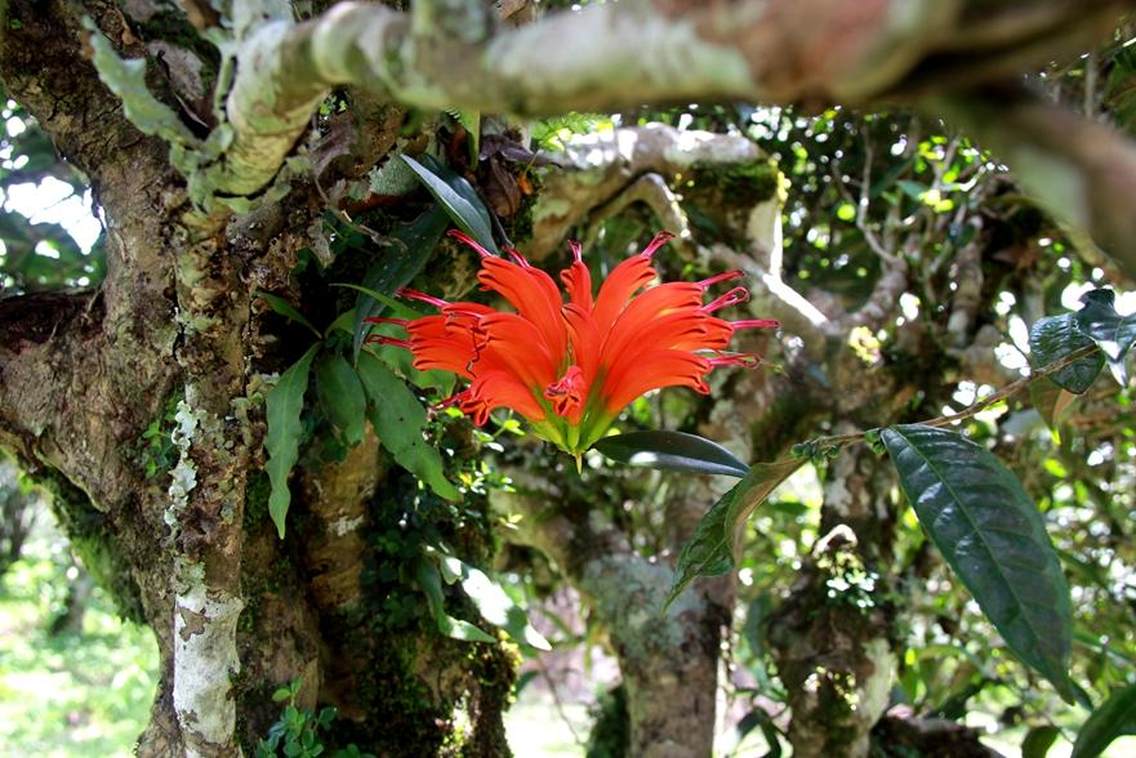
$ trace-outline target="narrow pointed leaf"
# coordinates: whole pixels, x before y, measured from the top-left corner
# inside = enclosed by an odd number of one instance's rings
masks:
[[[272,310],[288,319],[304,326],[314,333],[319,338],[323,338],[319,331],[309,320],[284,298],[264,291],[256,291],[256,296],[268,303]]]
[[[284,372],[266,398],[267,431],[265,441],[268,457],[266,468],[270,481],[269,512],[281,539],[285,536],[285,520],[291,498],[288,482],[289,475],[298,458],[300,438],[302,427],[300,419],[312,361],[319,347],[317,342],[296,363]]]
[[[366,273],[363,280],[363,289],[390,296],[417,276],[432,256],[447,226],[447,215],[440,207],[433,207],[407,224],[401,225],[391,234],[390,245],[380,252],[376,261]],[[356,302],[353,329],[353,356],[356,361],[371,326],[364,320],[369,317],[381,315],[388,306],[365,291],[361,291]]]
[[[1079,732],[1071,758],[1090,758],[1100,755],[1117,737],[1136,734],[1136,685],[1131,685],[1116,692],[1103,704],[1092,713]]]
[[[902,488],[928,535],[1017,657],[1049,679],[1066,700],[1074,700],[1074,690],[1068,672],[1072,633],[1072,614],[1069,588],[1041,517],[1016,477],[985,449],[955,432],[919,425],[884,428],[881,437],[897,470]]]
[[[461,496],[456,487],[446,479],[440,453],[426,442],[423,435],[427,418],[425,410],[409,388],[374,355],[365,350],[359,355],[358,374],[369,400],[368,415],[383,445],[400,465],[412,473],[441,497],[453,501],[460,500]]]
[[[500,253],[493,236],[491,220],[487,208],[476,191],[465,178],[444,167],[428,156],[424,157],[422,163],[403,153],[400,157],[415,173],[429,192],[435,197],[455,225],[491,252]]]
[[[1085,294],[1082,299],[1083,308],[1075,314],[1076,321],[1081,331],[1090,336],[1113,362],[1120,362],[1136,342],[1136,315],[1122,317],[1115,311],[1115,292],[1105,289],[1098,289]]]
[[[1094,340],[1078,327],[1076,318],[1072,313],[1044,318],[1034,324],[1030,331],[1030,362],[1035,370],[1040,370],[1067,357],[1076,351],[1095,345]],[[1063,389],[1075,394],[1084,393],[1092,386],[1105,364],[1105,355],[1097,349],[1093,354],[1075,362],[1048,377],[1054,383]]]
[[[1050,725],[1031,728],[1023,740],[1021,747],[1022,758],[1045,758],[1051,748],[1061,733],[1057,727]]]
[[[514,603],[500,586],[487,575],[475,567],[462,563],[462,588],[477,607],[480,615],[488,622],[505,630],[513,640],[543,651],[551,651],[551,645],[537,630],[530,625],[525,611]]]
[[[364,436],[366,416],[366,398],[363,387],[354,369],[342,355],[336,353],[327,355],[316,364],[316,391],[321,405],[332,424],[343,436],[344,441],[351,445],[360,443]]]
[[[754,465],[744,479],[717,501],[700,521],[692,537],[683,548],[678,559],[673,583],[663,608],[664,612],[695,578],[724,575],[735,567],[746,520],[763,501],[786,479],[803,464],[805,460],[788,459],[769,463],[759,463]]]
[[[702,474],[718,474],[744,478],[751,469],[724,447],[712,441],[696,435],[678,432],[657,430],[608,436],[598,441],[592,447],[612,460],[632,466],[681,471]]]
[[[432,562],[424,558],[419,558],[416,567],[416,577],[419,587],[425,595],[433,617],[440,633],[448,637],[464,641],[490,643],[495,643],[495,639],[471,623],[450,616],[444,609],[444,598],[441,579],[438,569]]]

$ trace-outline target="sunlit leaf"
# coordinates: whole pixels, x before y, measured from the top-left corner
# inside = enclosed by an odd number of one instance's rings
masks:
[[[1131,685],[1112,694],[1110,698],[1092,713],[1079,732],[1071,758],[1090,758],[1101,754],[1117,737],[1136,734],[1136,685]]]
[[[695,578],[724,575],[735,567],[746,520],[777,486],[803,465],[804,460],[794,458],[768,463],[759,463],[754,465],[744,479],[717,501],[700,521],[693,535],[680,552],[671,589],[664,605],[664,611]]]
[[[425,595],[430,609],[440,633],[448,637],[464,641],[490,643],[495,643],[495,639],[471,623],[453,617],[445,612],[443,589],[440,575],[437,566],[431,561],[425,558],[418,558],[416,569],[416,577],[419,587]]]

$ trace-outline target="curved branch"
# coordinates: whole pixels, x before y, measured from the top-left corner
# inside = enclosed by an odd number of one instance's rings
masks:
[[[642,104],[737,99],[772,102],[823,101],[854,105],[903,96],[911,81],[922,87],[928,73],[964,71],[963,83],[974,84],[1037,65],[1083,44],[1086,37],[1066,33],[1073,27],[1100,33],[1114,27],[1122,11],[1135,3],[1112,0],[1035,0],[1030,3],[920,0],[847,4],[836,0],[755,0],[705,4],[679,0],[645,0],[592,6],[583,11],[554,14],[535,23],[479,34],[488,24],[451,34],[426,11],[411,17],[374,4],[340,3],[313,21],[294,26],[284,20],[263,24],[242,46],[237,77],[226,105],[236,138],[212,177],[217,192],[250,195],[269,182],[306,124],[308,116],[331,87],[351,84],[369,86],[395,101],[420,107],[535,114],[576,110],[607,110]],[[977,49],[962,49],[958,41],[973,38]]]

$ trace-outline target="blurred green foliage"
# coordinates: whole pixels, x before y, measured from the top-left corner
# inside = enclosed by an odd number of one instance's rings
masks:
[[[88,599],[81,634],[50,635],[51,622],[63,611],[70,582],[78,577],[68,545],[45,509],[37,518],[37,526],[20,557],[0,579],[0,754],[18,756],[128,756],[147,721],[158,678],[158,653],[152,632],[148,628],[118,619],[112,599],[97,587]]]

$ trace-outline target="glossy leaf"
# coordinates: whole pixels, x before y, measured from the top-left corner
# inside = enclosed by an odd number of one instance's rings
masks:
[[[426,443],[423,434],[427,418],[425,410],[410,389],[374,355],[365,350],[359,356],[358,373],[368,398],[368,415],[383,445],[400,465],[412,473],[440,496],[451,501],[460,500],[461,496],[456,487],[446,479],[440,452]]]
[[[1090,336],[1112,361],[1120,361],[1129,351],[1136,341],[1136,315],[1122,317],[1114,310],[1115,294],[1112,290],[1099,289],[1086,293],[1082,298],[1083,308],[1075,314],[1076,321],[1082,332]]]
[[[1030,361],[1034,369],[1038,370],[1064,359],[1073,353],[1093,345],[1095,341],[1080,329],[1073,313],[1044,318],[1034,324],[1030,331]],[[1047,377],[1055,384],[1071,393],[1080,394],[1086,391],[1092,386],[1105,364],[1105,356],[1099,350]]]
[[[770,463],[759,463],[754,465],[744,479],[717,501],[700,521],[692,537],[683,548],[678,559],[673,583],[664,605],[665,611],[695,578],[724,575],[735,567],[746,520],[761,503],[765,501],[775,488],[803,465],[804,459],[787,459]]]
[[[425,595],[433,617],[440,633],[448,637],[464,641],[490,643],[495,643],[495,639],[476,626],[466,621],[455,618],[446,613],[444,606],[444,597],[441,579],[437,566],[431,561],[425,558],[419,558],[416,567],[416,579],[419,587]]]
[[[1100,754],[1117,738],[1123,735],[1136,734],[1136,685],[1131,685],[1112,694],[1110,698],[1092,713],[1079,732],[1071,758],[1091,758]]]
[[[500,252],[493,237],[491,220],[487,208],[476,191],[465,178],[446,168],[428,156],[424,156],[422,163],[405,154],[399,156],[415,173],[426,188],[440,204],[455,225],[490,251],[496,253]]]
[[[441,208],[435,207],[423,213],[414,220],[395,229],[390,237],[390,245],[382,251],[363,279],[363,288],[356,301],[353,329],[353,356],[356,361],[371,326],[365,322],[366,318],[381,315],[388,305],[378,300],[368,291],[390,296],[417,276],[432,256],[447,226],[447,215]]]
[[[658,430],[615,435],[606,437],[595,443],[594,448],[612,460],[632,466],[681,471],[702,474],[718,474],[744,478],[749,472],[749,467],[724,447],[712,441],[699,436],[680,432]]]
[[[298,458],[300,438],[302,427],[300,419],[312,361],[319,347],[317,342],[297,362],[283,373],[266,398],[267,431],[264,444],[269,456],[265,467],[270,480],[269,512],[281,539],[285,536],[285,521],[291,498],[288,482],[289,475]]]
[[[294,322],[301,324],[310,330],[318,337],[323,338],[319,331],[309,320],[285,299],[279,296],[263,291],[256,291],[256,296],[265,301],[271,308],[275,312]]]
[[[336,353],[326,355],[315,366],[317,396],[324,411],[331,423],[343,436],[344,441],[351,445],[360,443],[364,436],[366,416],[366,398],[363,387],[353,367],[342,355]]]
[[[1074,699],[1074,690],[1068,674],[1072,632],[1072,613],[1069,589],[1041,516],[1017,479],[989,451],[955,432],[919,425],[884,428],[881,436],[899,475],[901,486],[927,533],[1004,639],[1008,647],[1024,662],[1048,678],[1068,701]]]

